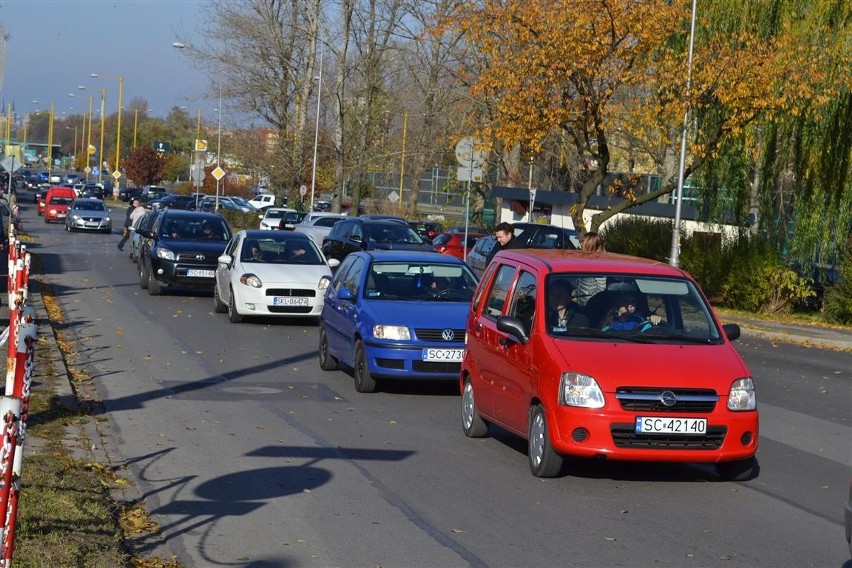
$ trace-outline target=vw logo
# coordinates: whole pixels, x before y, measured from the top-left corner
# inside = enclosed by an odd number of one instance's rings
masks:
[[[677,402],[677,398],[675,394],[671,391],[663,391],[660,395],[660,401],[664,407],[673,407]]]
[[[196,260],[202,261],[200,260],[205,260],[206,256],[202,254],[198,254],[195,256]]]
[[[453,330],[451,329],[446,329],[442,331],[442,336],[443,340],[448,341],[453,341],[455,336]]]

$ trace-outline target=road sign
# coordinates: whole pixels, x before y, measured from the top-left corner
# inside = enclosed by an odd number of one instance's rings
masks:
[[[388,200],[395,204],[400,198],[399,194],[394,190],[389,193],[387,197],[388,197]]]
[[[299,193],[301,197],[305,197],[307,193],[307,186],[305,185],[301,185],[299,189]]]
[[[10,155],[3,159],[0,163],[5,171],[10,172],[8,171],[14,172],[21,168],[22,164],[21,160],[17,160],[14,155]]]
[[[190,174],[191,179],[196,182],[202,182],[206,176],[202,162],[196,162],[191,165]]]
[[[484,155],[482,148],[482,141],[473,137],[465,137],[458,142],[455,148],[455,154],[458,162],[461,166],[468,167],[478,168],[482,166]]]
[[[84,169],[84,172],[88,174],[92,172],[92,168],[88,166]]]
[[[482,167],[475,167],[471,168],[467,166],[463,167],[458,167],[457,172],[457,180],[461,182],[465,182],[469,181],[474,182],[481,182],[483,178]]]
[[[161,141],[156,141],[154,145],[154,148],[156,152],[170,152],[170,144],[169,142]]]
[[[207,151],[207,140],[200,139],[196,139],[195,142],[195,151],[202,152],[203,152]]]
[[[212,172],[213,177],[218,181],[222,179],[226,174],[226,173],[221,167],[217,166]]]
[[[112,177],[114,177],[114,178],[117,182],[122,175],[123,174],[117,170],[113,172]]]
[[[93,176],[98,176],[100,175],[100,171],[98,167],[96,166],[94,167],[93,167],[91,172]]]
[[[97,148],[93,145],[89,144],[91,145],[88,145],[87,150],[88,155],[92,156],[93,154],[94,156],[97,151]]]

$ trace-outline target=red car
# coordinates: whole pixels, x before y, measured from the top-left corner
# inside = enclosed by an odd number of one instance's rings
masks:
[[[463,432],[469,437],[484,437],[492,424],[528,440],[529,468],[538,478],[560,475],[567,456],[627,461],[687,462],[713,464],[723,480],[745,480],[756,476],[759,421],[753,380],[748,368],[730,342],[741,334],[736,324],[721,325],[696,282],[681,270],[658,262],[613,254],[552,250],[516,249],[499,252],[483,274],[467,316],[467,346],[460,375]]]
[[[45,204],[48,190],[44,189],[45,190],[39,190],[36,200],[37,204],[37,215],[40,216],[44,215]]]
[[[45,201],[44,214],[44,222],[48,223],[56,221],[60,222],[64,222],[71,202],[77,197],[74,188],[56,186],[50,188],[47,193]]]
[[[444,254],[449,254],[463,260],[466,256],[462,246],[463,241],[465,236],[464,233],[451,233],[447,232],[436,236],[432,241],[432,245],[435,251]],[[477,239],[486,235],[482,233],[468,233],[466,249],[468,253],[472,249]]]

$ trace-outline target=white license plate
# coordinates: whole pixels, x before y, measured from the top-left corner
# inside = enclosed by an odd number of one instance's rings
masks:
[[[66,214],[64,213],[59,213],[55,216],[57,216],[57,218],[65,218],[66,216]]]
[[[298,306],[307,307],[309,304],[309,299],[306,297],[279,297],[275,296],[277,297],[273,297],[272,306]]]
[[[188,269],[186,273],[187,277],[195,277],[214,278],[214,270],[194,269]]]
[[[426,348],[422,350],[422,360],[432,362],[461,362],[463,358],[464,349],[431,348]]]
[[[685,418],[657,417],[645,417],[637,416],[635,422],[635,432],[638,434],[676,434],[701,436],[707,433],[707,419]]]

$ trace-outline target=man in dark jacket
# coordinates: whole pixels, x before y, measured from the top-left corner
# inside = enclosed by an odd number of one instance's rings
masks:
[[[501,222],[495,227],[494,234],[497,241],[489,252],[487,259],[486,266],[492,261],[497,252],[503,250],[524,248],[522,244],[515,238],[512,225],[507,222]]]
[[[117,246],[120,251],[123,251],[123,248],[130,236],[130,228],[132,224],[131,214],[138,205],[139,207],[140,201],[137,199],[133,199],[127,209],[126,213],[126,217],[123,226],[123,235]]]

